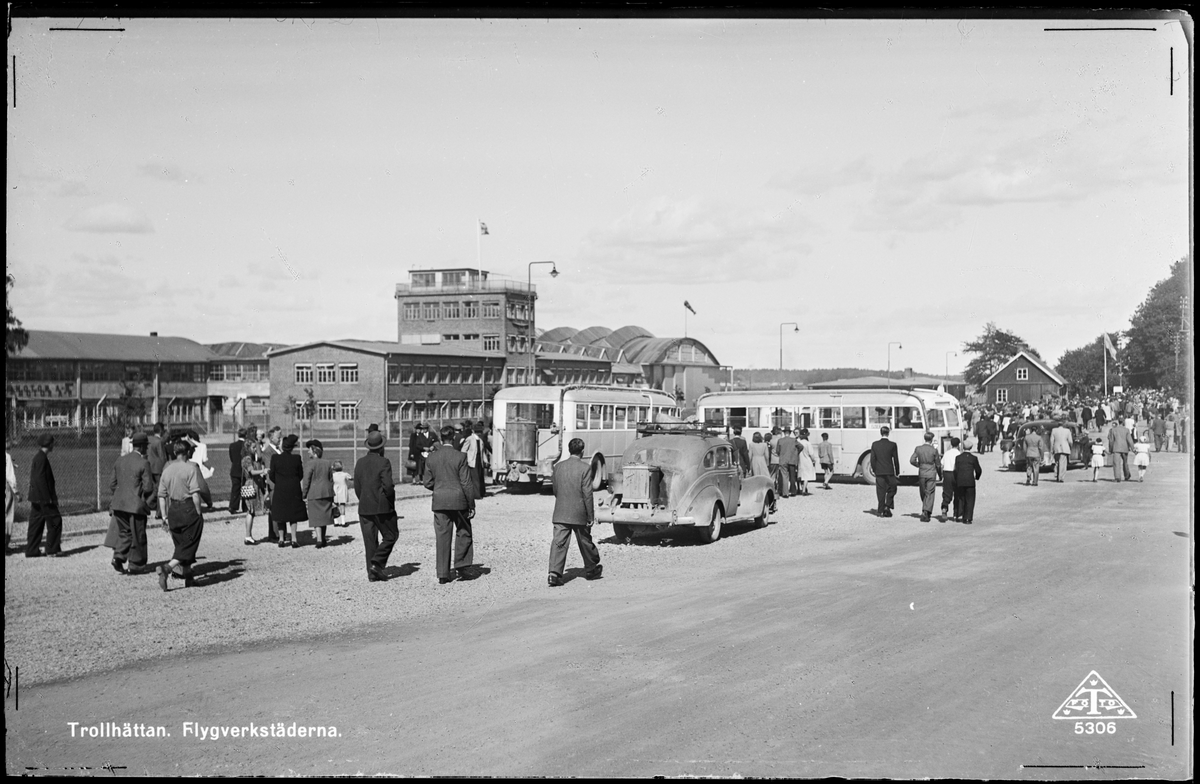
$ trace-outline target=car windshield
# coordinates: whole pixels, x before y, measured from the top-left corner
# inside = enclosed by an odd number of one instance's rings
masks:
[[[660,447],[652,447],[637,450],[626,461],[626,465],[649,465],[664,468],[679,468],[684,460],[680,450]]]

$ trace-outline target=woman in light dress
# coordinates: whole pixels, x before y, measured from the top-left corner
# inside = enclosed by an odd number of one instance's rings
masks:
[[[761,433],[755,432],[752,437],[751,443],[747,444],[750,457],[750,475],[770,477],[769,458],[769,448]]]
[[[816,481],[817,475],[817,458],[814,448],[809,440],[810,433],[806,427],[800,430],[799,444],[802,450],[799,457],[798,478],[800,486],[800,495],[811,495],[808,489],[808,482]]]
[[[306,502],[309,527],[315,531],[317,541],[316,548],[321,549],[327,545],[326,527],[334,523],[334,500],[335,496],[332,461],[323,458],[323,445],[319,440],[313,439],[305,444],[310,456],[304,463],[301,490]]]
[[[1094,442],[1091,446],[1091,456],[1090,465],[1093,471],[1093,482],[1097,481],[1099,470],[1104,467],[1105,457],[1105,448],[1103,438],[1096,438]]]

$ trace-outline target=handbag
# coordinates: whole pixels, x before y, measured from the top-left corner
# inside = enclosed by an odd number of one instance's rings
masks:
[[[331,517],[334,519],[340,518],[342,514],[341,510],[337,504],[332,505],[332,510]]]

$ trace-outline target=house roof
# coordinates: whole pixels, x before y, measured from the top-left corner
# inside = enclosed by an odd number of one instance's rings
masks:
[[[1032,364],[1053,380],[1062,386],[1067,383],[1063,377],[1029,352],[1022,350],[1015,355],[986,379],[982,382],[981,386],[988,384],[1001,372],[1019,358],[1024,357]]]
[[[268,351],[285,347],[286,344],[235,342],[216,343],[206,345],[212,352],[220,357],[238,359],[265,359]]]
[[[409,344],[392,342],[349,340],[324,340],[273,349],[267,352],[268,358],[322,345],[335,347],[358,352],[383,356],[402,354],[415,355],[503,359],[501,355],[476,349],[452,346],[444,344],[432,345]]]
[[[187,338],[162,336],[61,332],[28,330],[28,344],[11,359],[26,359],[105,361],[172,363],[197,363],[210,361],[218,357],[205,346]]]
[[[889,380],[886,376],[863,376],[808,384],[807,388],[820,389],[828,389],[883,388],[902,389],[924,388],[935,389],[940,385],[950,386],[963,384],[963,380],[947,379],[943,377],[915,376],[904,378],[893,378]]]

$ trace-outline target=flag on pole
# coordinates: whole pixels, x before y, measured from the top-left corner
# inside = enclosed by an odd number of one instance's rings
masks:
[[[479,227],[481,235],[489,235],[489,232],[486,223],[479,221]]]
[[[689,302],[685,300],[684,304],[683,302],[685,308],[693,314],[696,314],[696,312]]]
[[[1117,351],[1108,333],[1107,332],[1103,334],[1104,346],[1106,350],[1112,357],[1114,361],[1117,360]]]

